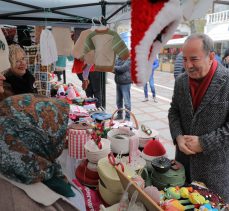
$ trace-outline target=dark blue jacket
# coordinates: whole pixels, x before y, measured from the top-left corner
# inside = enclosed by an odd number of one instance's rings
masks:
[[[128,59],[125,61],[124,61],[119,58],[117,58],[115,64],[114,70],[115,76],[115,82],[118,84],[128,84],[132,83],[131,76],[130,67],[131,63],[130,59]]]

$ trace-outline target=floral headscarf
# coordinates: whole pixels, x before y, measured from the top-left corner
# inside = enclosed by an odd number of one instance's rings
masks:
[[[64,147],[64,142],[68,121],[69,105],[61,100],[48,98],[43,96],[35,96],[31,94],[25,94],[21,95],[17,95],[7,98],[0,103],[0,172],[9,178],[27,184],[29,184],[41,181],[45,181],[55,176],[63,176],[60,165],[54,161],[61,153]]]

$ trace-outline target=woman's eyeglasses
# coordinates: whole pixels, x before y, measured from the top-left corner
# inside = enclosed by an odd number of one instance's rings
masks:
[[[5,48],[5,45],[0,39],[0,50],[1,48],[4,52]]]
[[[16,60],[16,64],[19,65],[23,62],[25,62],[26,61],[24,57],[23,58]]]
[[[145,125],[141,125],[141,130],[147,134],[147,135],[151,135],[152,134],[152,130],[151,129],[146,127]]]

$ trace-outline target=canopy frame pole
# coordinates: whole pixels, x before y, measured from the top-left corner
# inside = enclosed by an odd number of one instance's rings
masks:
[[[100,88],[102,96],[101,95],[102,106],[105,110],[106,106],[106,73],[104,72],[100,72]],[[101,5],[101,16],[102,14],[101,21],[104,26],[108,25],[107,24],[106,19],[105,20],[106,12],[106,1],[102,0],[100,1]]]
[[[120,11],[126,7],[127,6],[131,4],[131,3],[132,2],[128,1],[124,4],[122,5],[124,6],[122,6],[114,12],[112,14],[106,18],[106,22],[107,21],[110,19]]]

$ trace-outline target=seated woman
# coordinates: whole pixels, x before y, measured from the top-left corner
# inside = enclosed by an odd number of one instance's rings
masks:
[[[42,96],[35,96],[32,94],[21,94],[12,96],[0,101],[0,189],[5,191],[0,198],[0,210],[9,210],[13,211],[20,210],[28,211],[33,210],[65,210],[70,211],[81,210],[85,210],[84,198],[80,190],[71,185],[63,174],[60,165],[55,159],[61,154],[64,147],[64,143],[68,121],[69,105],[62,100],[54,99]],[[3,91],[2,87],[0,82],[0,90]]]
[[[33,75],[27,70],[27,64],[25,58],[25,53],[23,49],[18,45],[10,45],[9,48],[9,59],[11,66],[11,67],[4,75],[6,79],[4,82],[5,91],[11,95],[27,93],[37,93],[37,91],[34,85],[35,81],[35,79]]]

